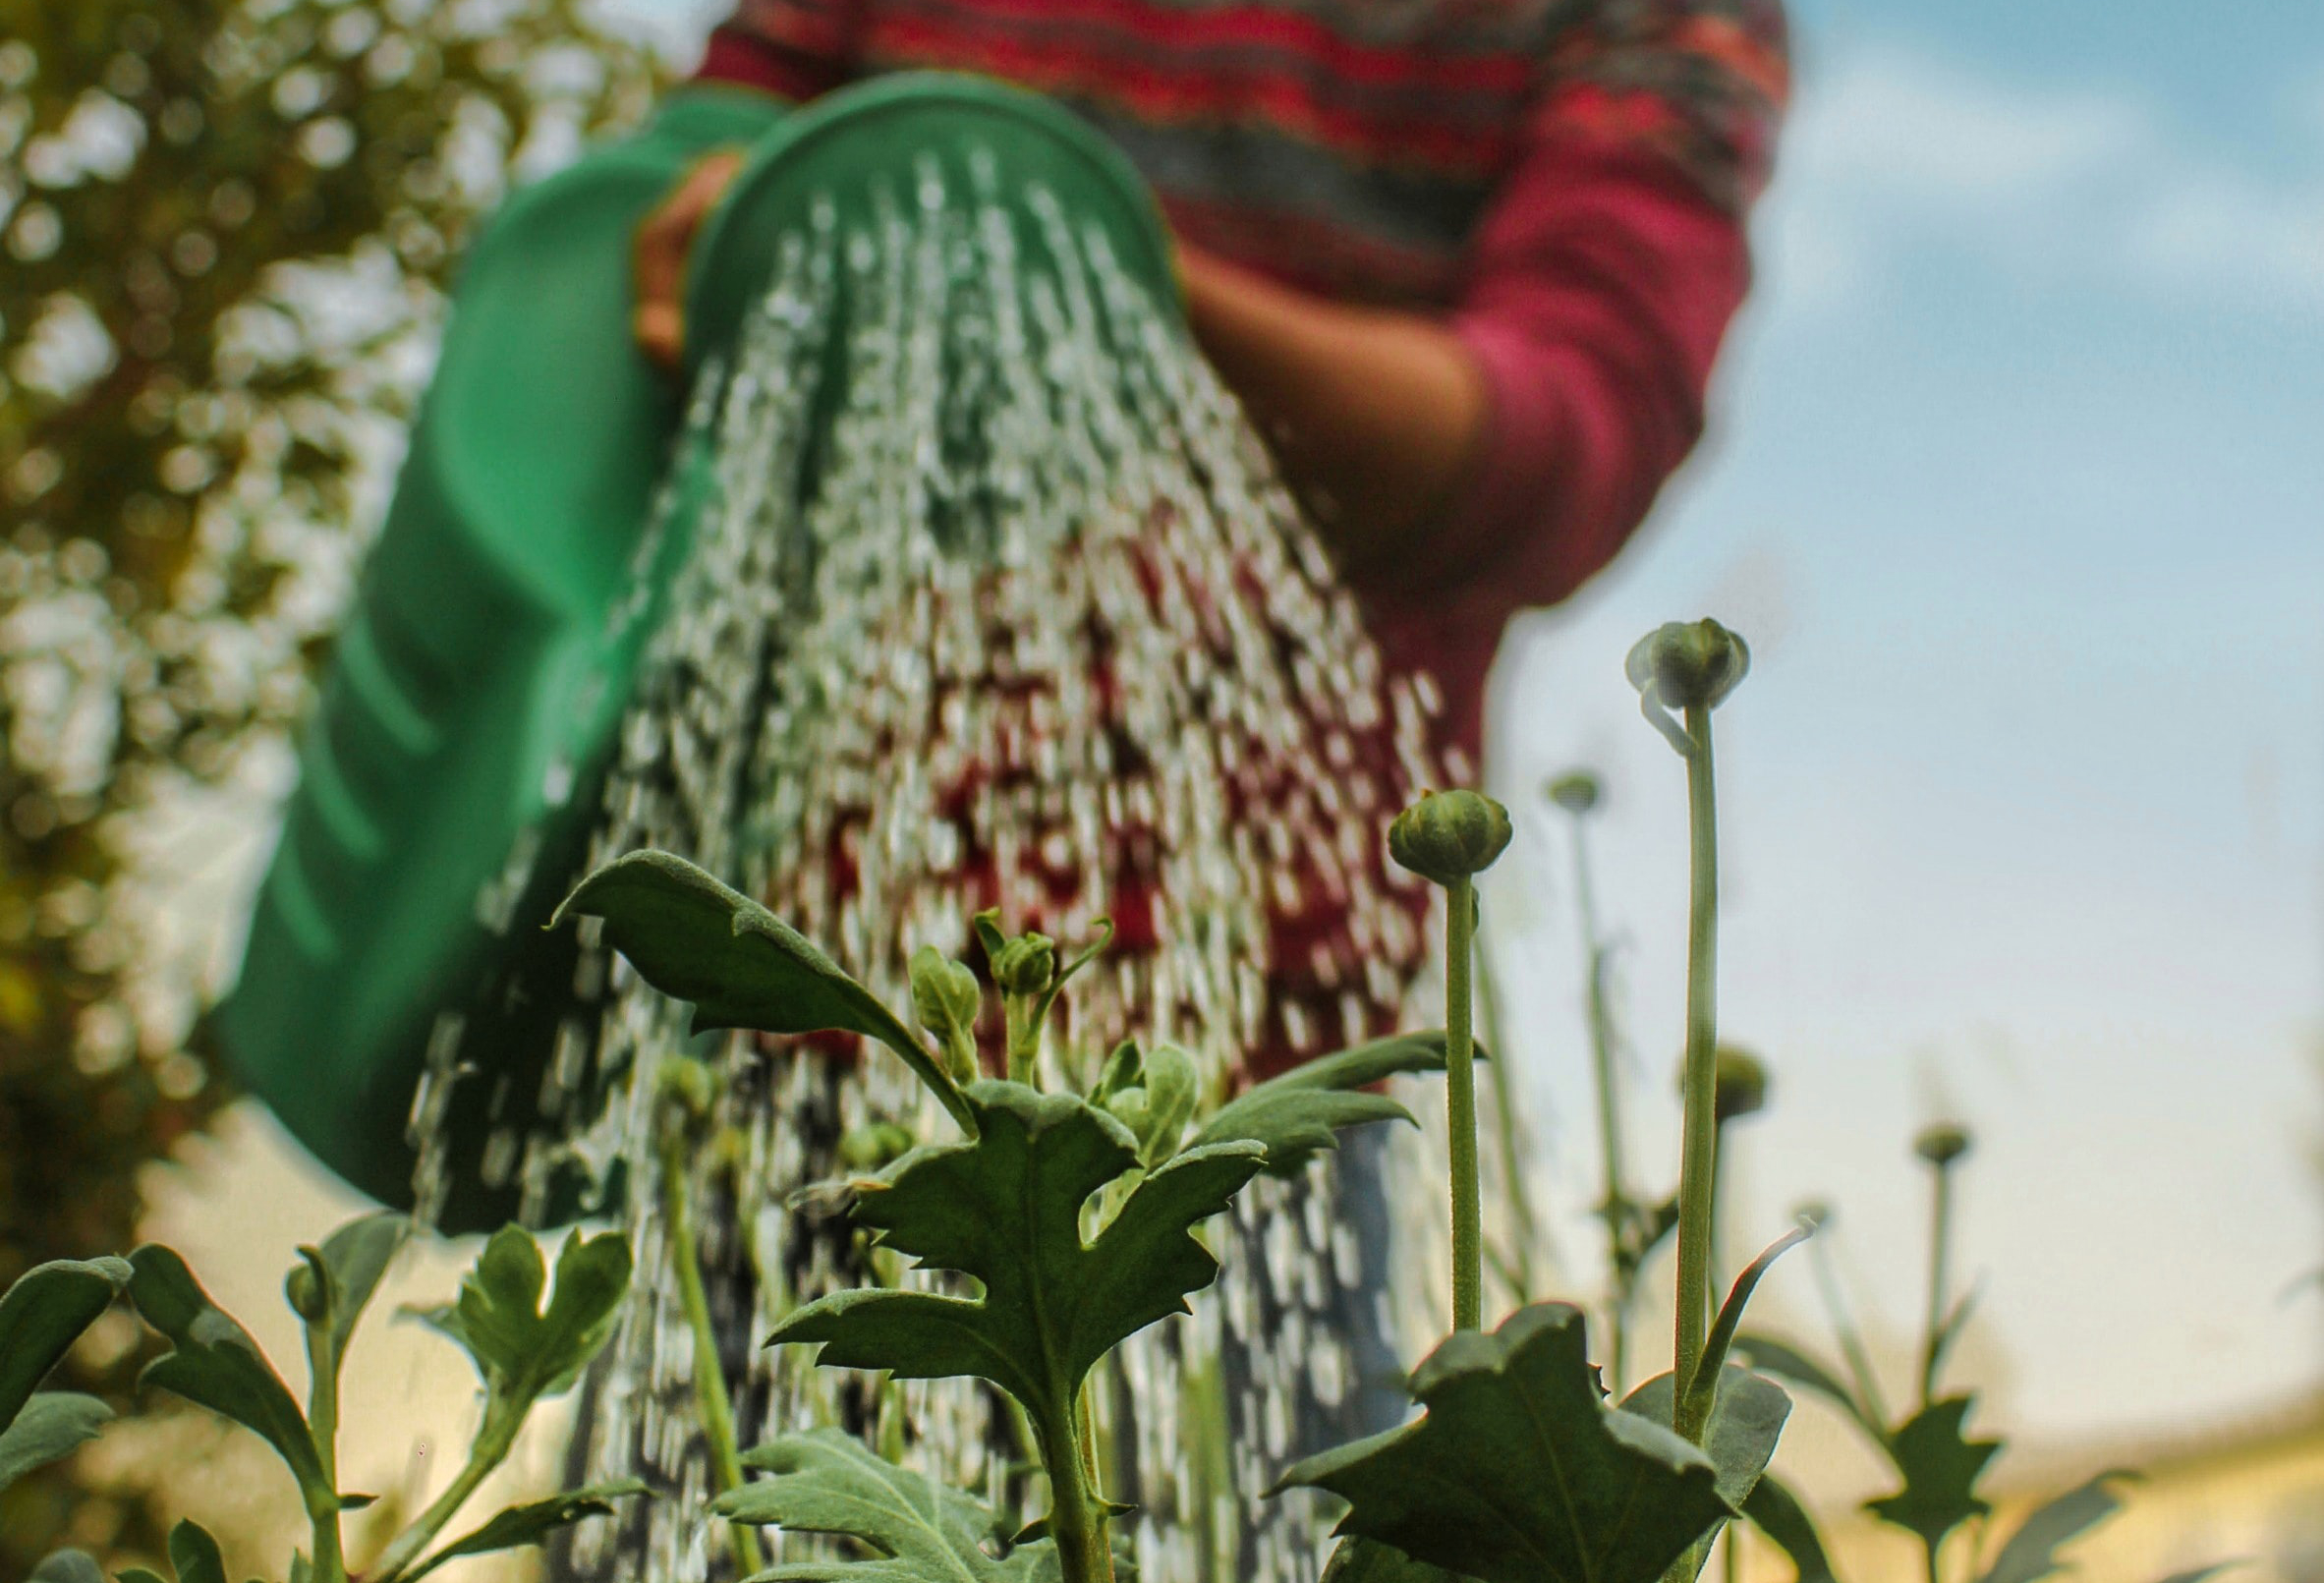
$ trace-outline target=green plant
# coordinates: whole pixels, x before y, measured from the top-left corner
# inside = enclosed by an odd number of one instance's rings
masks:
[[[990,913],[975,921],[1001,996],[1012,1080],[962,1080],[963,1030],[976,1020],[964,969],[924,956],[914,964],[916,1013],[942,1047],[934,1052],[830,959],[758,904],[671,854],[635,852],[583,880],[557,916],[592,915],[650,984],[696,1004],[695,1024],[797,1033],[836,1029],[870,1036],[903,1059],[961,1127],[963,1140],[917,1147],[859,1186],[854,1216],[880,1247],[977,1282],[978,1296],[873,1288],[836,1292],[786,1315],[771,1340],[821,1344],[822,1361],[911,1379],[973,1377],[994,1384],[1024,1410],[1049,1493],[1049,1514],[1013,1537],[1011,1566],[1050,1553],[1070,1583],[1112,1576],[1109,1521],[1120,1509],[1099,1490],[1084,1385],[1099,1362],[1128,1335],[1176,1312],[1217,1274],[1217,1260],[1191,1233],[1261,1170],[1292,1171],[1332,1143],[1335,1127],[1409,1114],[1394,1101],[1359,1090],[1394,1072],[1444,1068],[1445,1041],[1419,1035],[1359,1046],[1258,1087],[1198,1122],[1192,1060],[1169,1046],[1116,1048],[1085,1093],[1042,1091],[1044,1029],[1066,982],[1090,952],[1061,967],[1052,943],[1036,933],[1005,937]],[[816,1529],[824,1492],[841,1487],[872,1505],[902,1489],[932,1517],[911,1543],[879,1526],[846,1530],[887,1556],[888,1576],[955,1576],[928,1559],[958,1549],[941,1535],[988,1534],[993,1519],[966,1496],[933,1490],[913,1475],[791,1437],[744,1459],[777,1476],[719,1498],[715,1510],[742,1525]]]
[[[1570,826],[1575,905],[1583,955],[1586,1024],[1590,1045],[1603,1183],[1598,1215],[1605,1227],[1608,1269],[1606,1332],[1610,1383],[1617,1393],[1625,1383],[1629,1331],[1643,1268],[1675,1228],[1678,1211],[1675,1194],[1649,1205],[1634,1197],[1625,1166],[1626,1144],[1621,1115],[1622,1095],[1612,981],[1613,949],[1602,932],[1590,860],[1588,826],[1604,801],[1600,777],[1586,769],[1572,769],[1553,778],[1544,789],[1548,800],[1566,814]]]
[[[35,1393],[34,1387],[86,1326],[123,1294],[171,1348],[147,1366],[141,1381],[206,1408],[257,1434],[279,1456],[298,1486],[310,1524],[311,1548],[291,1561],[292,1583],[351,1583],[340,1519],[373,1498],[339,1489],[340,1384],[353,1331],[411,1228],[405,1218],[382,1212],[348,1222],[316,1247],[303,1247],[285,1281],[286,1300],[302,1322],[311,1386],[303,1409],[248,1332],[213,1303],[174,1250],[149,1243],[124,1259],[43,1266],[17,1281],[0,1303],[0,1483],[85,1443],[110,1415],[103,1403],[63,1392]],[[468,1457],[450,1486],[360,1573],[367,1583],[413,1583],[457,1558],[540,1543],[551,1531],[610,1510],[611,1500],[644,1492],[633,1480],[574,1491],[502,1511],[464,1535],[437,1546],[436,1540],[484,1479],[506,1459],[535,1404],[569,1387],[608,1337],[630,1277],[627,1245],[618,1235],[570,1236],[557,1260],[554,1290],[541,1305],[547,1272],[533,1236],[511,1226],[488,1240],[453,1303],[423,1316],[467,1350],[484,1383],[483,1413]],[[167,1551],[179,1583],[224,1583],[218,1545],[198,1523],[185,1519],[170,1531]],[[102,1576],[89,1558],[65,1552],[44,1562],[37,1576],[61,1583]],[[161,1583],[152,1573],[133,1568],[123,1583]]]
[[[1971,1438],[1966,1422],[1976,1403],[1974,1393],[1939,1394],[1940,1374],[1973,1311],[1974,1290],[1954,1298],[1949,1287],[1955,1172],[1972,1147],[1965,1127],[1940,1122],[1917,1135],[1912,1150],[1933,1173],[1927,1298],[1917,1354],[1915,1405],[1907,1415],[1891,1417],[1867,1347],[1824,1248],[1816,1250],[1819,1285],[1845,1363],[1840,1371],[1774,1337],[1746,1334],[1735,1347],[1752,1365],[1836,1406],[1886,1459],[1900,1488],[1864,1503],[1871,1515],[1911,1534],[1920,1545],[1928,1583],[1945,1583],[1949,1555],[1958,1562],[1949,1574],[1975,1583],[2037,1583],[2066,1569],[2059,1550],[2121,1509],[2118,1489],[2138,1476],[2121,1468],[2100,1473],[2032,1510],[2006,1540],[1987,1550],[1980,1528],[1993,1509],[1977,1488],[2004,1442]],[[1791,1558],[1803,1583],[1837,1583],[1836,1574],[1812,1521],[1794,1496],[1771,1479],[1763,1482],[1748,1515]],[[2218,1565],[2177,1575],[2165,1583],[2192,1583],[2225,1568]],[[1819,1207],[1810,1216],[1821,1223],[1830,1214]]]
[[[929,952],[913,961],[914,1008],[934,1050],[818,949],[752,900],[667,853],[634,852],[587,878],[558,914],[594,916],[650,985],[696,1003],[696,1024],[803,1034],[832,1027],[870,1036],[902,1057],[959,1125],[964,1138],[916,1148],[862,1184],[852,1214],[880,1247],[974,1283],[974,1291],[867,1288],[832,1293],[785,1316],[770,1340],[819,1344],[821,1362],[913,1378],[978,1377],[996,1385],[1024,1409],[1049,1495],[1049,1514],[1006,1538],[992,1510],[825,1433],[785,1437],[743,1459],[772,1476],[720,1496],[712,1509],[733,1522],[853,1538],[869,1557],[785,1564],[768,1578],[953,1579],[1058,1573],[1068,1583],[1104,1583],[1113,1577],[1112,1504],[1099,1487],[1084,1382],[1115,1345],[1184,1307],[1219,1268],[1193,1232],[1263,1169],[1292,1170],[1342,1126],[1405,1113],[1360,1087],[1392,1070],[1445,1069],[1451,1125],[1452,1333],[1411,1377],[1422,1416],[1404,1427],[1299,1462],[1280,1482],[1328,1489],[1350,1502],[1332,1577],[1467,1577],[1491,1583],[1644,1583],[1694,1578],[1716,1534],[1752,1497],[1790,1406],[1780,1386],[1727,1361],[1745,1303],[1772,1261],[1807,1233],[1795,1230],[1751,1264],[1713,1319],[1707,1254],[1716,1162],[1712,1139],[1716,906],[1708,711],[1741,674],[1741,643],[1713,628],[1729,657],[1718,687],[1685,681],[1684,661],[1656,658],[1640,681],[1652,715],[1667,697],[1685,709],[1696,852],[1689,974],[1688,1158],[1681,1183],[1682,1283],[1675,1319],[1679,1367],[1613,1404],[1586,1355],[1582,1315],[1568,1304],[1535,1303],[1483,1330],[1481,1212],[1469,1002],[1476,876],[1512,836],[1505,810],[1471,791],[1426,795],[1389,832],[1393,857],[1447,891],[1446,1032],[1352,1049],[1257,1088],[1196,1124],[1192,1063],[1167,1047],[1116,1049],[1085,1092],[1044,1092],[1043,1027],[1065,980],[1052,943],[1040,935],[1004,936],[990,913],[976,921],[1004,1007],[1011,1081],[965,1080],[972,981]]]

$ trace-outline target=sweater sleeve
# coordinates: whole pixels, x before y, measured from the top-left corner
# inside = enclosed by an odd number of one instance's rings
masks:
[[[847,84],[856,74],[859,0],[745,0],[728,20],[713,30],[696,79],[760,88],[793,101],[806,101]]]
[[[1473,587],[1492,586],[1505,610],[1559,601],[1615,556],[1700,434],[1713,359],[1750,281],[1744,216],[1764,183],[1786,85],[1783,18],[1772,0],[1657,0],[1604,6],[1605,20],[1556,58],[1529,126],[1527,150],[1475,232],[1451,324],[1481,365],[1489,396],[1488,429],[1477,467],[1442,528],[1446,557]]]

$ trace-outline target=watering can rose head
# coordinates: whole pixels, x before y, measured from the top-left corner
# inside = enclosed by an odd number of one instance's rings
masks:
[[[1952,1164],[1970,1151],[1972,1140],[1967,1130],[1957,1123],[1942,1122],[1926,1127],[1914,1140],[1914,1151],[1921,1159],[1942,1169]]]
[[[1400,867],[1445,887],[1488,870],[1511,841],[1513,830],[1507,812],[1498,801],[1469,790],[1445,792],[1428,792],[1394,819],[1389,834],[1389,854]]]
[[[1749,667],[1749,650],[1742,639],[1714,620],[1707,618],[1691,623],[1666,623],[1639,641],[1630,650],[1624,665],[1629,681],[1643,693],[1650,693],[1666,707],[1714,708],[1744,679]]]

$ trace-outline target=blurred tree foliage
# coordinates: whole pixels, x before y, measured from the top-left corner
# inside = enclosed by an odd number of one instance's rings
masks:
[[[200,1005],[199,967],[172,945],[155,889],[215,861],[212,836],[155,840],[156,830],[216,828],[182,813],[220,798],[247,808],[303,706],[369,521],[366,483],[380,477],[425,365],[446,280],[465,234],[514,181],[562,161],[585,138],[643,113],[653,85],[650,59],[593,27],[569,0],[0,0],[0,1286],[35,1261],[125,1249],[133,1237],[138,1170],[204,1119],[217,1096],[188,1039]],[[83,1498],[56,1480],[17,1485],[0,1516],[0,1576],[20,1576],[68,1527],[79,1543],[153,1549],[139,1510]],[[81,1387],[122,1393],[132,1359],[83,1359]]]

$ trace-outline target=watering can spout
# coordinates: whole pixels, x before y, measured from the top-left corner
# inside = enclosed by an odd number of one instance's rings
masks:
[[[482,1172],[490,1138],[526,1121],[564,1020],[578,952],[570,932],[544,937],[538,928],[587,854],[599,778],[687,537],[682,520],[656,542],[645,533],[682,423],[678,387],[648,365],[632,341],[631,241],[638,223],[699,156],[716,146],[749,143],[753,154],[696,246],[687,288],[688,362],[696,367],[734,342],[764,294],[781,236],[804,225],[864,225],[897,198],[987,204],[979,216],[1012,224],[1028,255],[1045,255],[1060,227],[1105,249],[1161,303],[1175,302],[1168,243],[1151,197],[1123,158],[1070,112],[1034,95],[966,76],[882,78],[796,112],[746,89],[681,88],[645,132],[515,196],[474,246],[391,505],[325,675],[275,854],[256,898],[238,986],[215,1014],[220,1044],[237,1075],[324,1165],[374,1199],[409,1205],[419,1130],[440,1128],[458,1180],[444,1216],[453,1227],[498,1223],[519,1204],[512,1171]],[[421,1081],[449,1040],[470,1072],[450,1103]],[[522,960],[525,982],[561,991],[529,999],[484,994]]]

